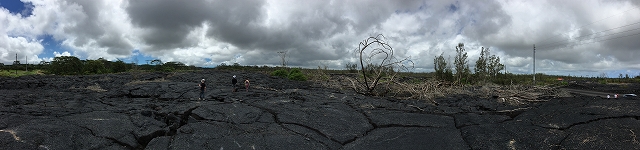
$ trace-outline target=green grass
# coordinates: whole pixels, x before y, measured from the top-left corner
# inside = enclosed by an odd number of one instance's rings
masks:
[[[5,77],[18,77],[27,75],[31,75],[44,74],[42,70],[31,70],[27,71],[21,70],[17,70],[17,74],[16,71],[16,70],[0,70],[0,76]]]

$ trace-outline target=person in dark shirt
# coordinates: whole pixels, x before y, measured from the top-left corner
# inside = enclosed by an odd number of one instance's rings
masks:
[[[204,100],[204,94],[206,90],[206,88],[205,79],[202,79],[200,84],[198,85],[200,88],[200,92],[201,90],[199,100]]]
[[[236,84],[237,84],[237,80],[235,75],[233,75],[232,84],[232,92],[233,92],[237,91]]]

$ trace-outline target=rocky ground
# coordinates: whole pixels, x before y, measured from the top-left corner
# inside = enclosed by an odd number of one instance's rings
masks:
[[[329,88],[308,82],[300,82],[277,78],[258,73],[217,71],[203,71],[190,73],[131,73],[83,76],[25,76],[17,78],[0,78],[0,149],[212,149],[640,149],[640,143],[636,137],[640,132],[640,101],[634,98],[610,99],[575,95],[562,97],[540,96],[535,99],[521,98],[518,103],[513,103],[513,97],[496,96],[481,97],[464,94],[447,96],[434,99],[439,105],[423,100],[401,100],[390,98],[361,96],[351,91]],[[250,91],[231,92],[230,81],[232,75],[236,75],[241,79],[248,78],[253,82]],[[207,100],[197,100],[199,92],[196,84],[203,78],[208,81]],[[543,93],[551,91],[561,93],[558,89],[550,88],[536,91]]]

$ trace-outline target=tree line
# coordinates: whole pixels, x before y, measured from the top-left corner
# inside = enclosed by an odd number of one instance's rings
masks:
[[[453,63],[444,58],[444,53],[434,58],[435,79],[452,82],[459,84],[469,84],[479,82],[506,82],[499,77],[503,75],[504,65],[500,61],[500,57],[491,54],[489,48],[482,47],[480,56],[475,63],[475,68],[473,73],[469,66],[468,56],[463,43],[459,43],[455,48],[456,54]],[[393,74],[395,68],[401,67],[402,63],[406,62],[406,59],[394,59],[393,61],[383,60],[382,64],[378,65],[371,62],[362,61],[367,59],[360,58],[361,62],[360,64],[352,63],[346,63],[345,66],[346,70],[353,73],[358,72],[361,74],[375,74],[377,79],[386,74]],[[374,54],[392,54],[393,50],[390,47],[386,49],[374,49],[377,50],[387,50],[385,51],[374,51]],[[362,55],[362,51],[357,53]],[[365,47],[359,50],[367,49]],[[377,39],[377,37],[373,37],[373,39]],[[361,69],[357,67],[362,66]],[[364,43],[367,44],[366,40]]]
[[[31,69],[38,69],[43,71],[47,74],[66,75],[77,75],[98,74],[115,73],[124,72],[132,70],[153,71],[162,71],[169,72],[179,70],[193,70],[197,68],[194,66],[187,66],[180,62],[167,62],[163,63],[160,59],[152,60],[152,64],[137,65],[133,63],[126,63],[122,60],[110,61],[103,58],[92,60],[88,59],[82,60],[74,56],[59,56],[54,58],[52,62],[42,62],[38,64],[13,65],[9,66],[0,65],[2,69],[20,70]]]
[[[504,65],[500,63],[500,58],[495,55],[491,55],[489,48],[481,47],[481,51],[480,55],[478,59],[475,63],[474,73],[472,75],[467,58],[468,58],[466,50],[463,43],[459,43],[455,48],[456,52],[456,55],[454,59],[453,65],[455,68],[455,74],[451,66],[444,57],[444,53],[434,58],[434,63],[435,75],[437,79],[442,80],[464,84],[475,82],[483,82],[492,81],[496,79],[499,75],[502,75],[501,71],[504,70]]]

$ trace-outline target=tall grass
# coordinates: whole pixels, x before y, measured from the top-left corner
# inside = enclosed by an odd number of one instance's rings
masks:
[[[23,70],[0,70],[0,76],[5,77],[18,77],[28,75],[38,75],[43,74],[45,73],[41,70],[31,70],[27,71]]]

